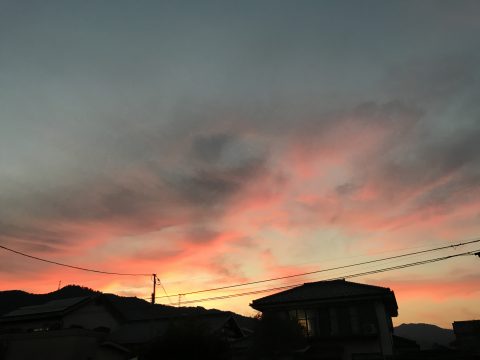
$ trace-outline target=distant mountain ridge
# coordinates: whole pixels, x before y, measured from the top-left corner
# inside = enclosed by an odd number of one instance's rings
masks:
[[[402,337],[416,341],[422,349],[429,349],[440,346],[449,347],[451,343],[455,340],[455,337],[452,329],[447,329],[439,327],[435,325],[422,323],[411,323],[407,324],[402,324],[394,328],[394,334]]]
[[[104,294],[89,288],[76,285],[68,285],[56,291],[45,294],[34,294],[23,291],[17,290],[0,291],[0,316],[10,312],[18,308],[26,306],[40,305],[50,301],[78,297],[97,295],[102,295],[107,296],[112,303],[132,320],[137,320],[143,317],[147,314],[160,317],[202,315],[216,313],[223,313],[233,315],[240,327],[247,328],[252,328],[255,320],[232,312],[213,309],[206,309],[202,307],[177,307],[160,304],[156,304],[153,310],[150,303],[144,300],[134,297],[124,297],[112,294]]]

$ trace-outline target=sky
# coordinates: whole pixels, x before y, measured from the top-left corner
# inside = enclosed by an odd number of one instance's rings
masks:
[[[34,1],[0,0],[0,245],[35,256],[72,265],[113,272],[157,274],[170,297],[156,300],[162,303],[175,303],[319,280],[478,249],[480,243],[364,266],[201,294],[177,296],[188,292],[319,270],[467,241],[480,237],[480,29],[478,1],[130,1]],[[400,312],[394,323],[425,322],[450,328],[454,320],[480,319],[480,258],[463,256],[441,262],[356,278],[351,280],[390,288],[395,292]],[[2,250],[0,254],[0,290],[16,289],[45,294],[69,283],[123,295],[149,298],[152,280],[147,276],[115,276],[83,272],[36,261]],[[193,304],[235,311],[250,316],[256,312],[247,305],[262,294]]]

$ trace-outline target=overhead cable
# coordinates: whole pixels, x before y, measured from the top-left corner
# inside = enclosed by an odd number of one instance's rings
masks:
[[[31,255],[0,245],[0,248],[22,256],[26,257],[40,261],[65,267],[90,272],[105,274],[109,275],[128,276],[151,276],[151,274],[137,273],[126,273],[112,272],[99,270],[76,266],[58,262],[45,259]]]
[[[212,288],[198,290],[180,293],[170,296],[181,296],[190,295],[214,291],[245,286],[250,285],[263,283],[280,280],[309,275],[336,270],[343,269],[385,261],[405,257],[416,255],[453,248],[454,248],[480,242],[480,239],[475,239],[469,241],[443,246],[425,250],[419,251],[377,259],[357,263],[334,267],[312,271],[300,273],[278,277],[242,283],[235,284]],[[160,296],[156,298],[164,298],[168,296]]]
[[[399,265],[373,270],[337,277],[327,279],[323,279],[320,281],[329,281],[352,278],[369,275],[400,269],[431,263],[442,261],[453,258],[461,256],[465,256],[474,255],[480,251],[479,250],[471,251],[442,257],[425,260]],[[269,292],[289,289],[303,285],[304,284],[295,284],[293,285],[289,285],[272,288],[264,289],[253,291],[214,297],[192,300],[182,302],[183,305],[209,301],[220,300],[249,295],[252,295]]]

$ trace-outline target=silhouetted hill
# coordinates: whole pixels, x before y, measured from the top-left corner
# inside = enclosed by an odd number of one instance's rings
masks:
[[[142,320],[154,317],[173,317],[190,316],[220,313],[228,313],[235,317],[240,326],[246,328],[253,328],[254,319],[231,312],[227,312],[214,309],[206,309],[202,307],[177,307],[157,304],[153,307],[148,301],[134,297],[124,297],[112,294],[103,294],[122,316],[127,320]],[[0,316],[23,306],[39,305],[50,301],[63,299],[93,295],[102,293],[88,288],[75,285],[68,285],[56,291],[45,294],[33,294],[18,290],[0,291]]]
[[[422,349],[430,349],[436,345],[439,345],[449,347],[451,343],[455,338],[454,334],[452,329],[444,329],[432,324],[416,323],[409,324],[402,324],[394,328],[394,334],[403,337],[416,341]]]

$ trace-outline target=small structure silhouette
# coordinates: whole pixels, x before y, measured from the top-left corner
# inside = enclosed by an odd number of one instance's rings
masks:
[[[460,351],[464,353],[470,354],[480,358],[480,320],[470,320],[468,321],[454,321],[452,325],[456,339],[454,342],[455,347]]]

